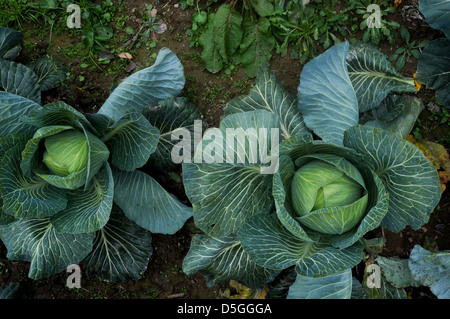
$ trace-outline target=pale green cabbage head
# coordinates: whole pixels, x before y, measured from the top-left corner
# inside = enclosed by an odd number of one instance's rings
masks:
[[[368,203],[368,193],[366,190],[364,181],[359,171],[349,162],[343,158],[339,158],[333,162],[343,164],[339,168],[325,161],[315,159],[305,164],[298,168],[293,177],[291,186],[292,206],[300,222],[317,231],[328,234],[342,234],[355,226],[364,217]]]
[[[88,162],[88,144],[85,136],[82,132],[76,131],[65,131],[49,137],[45,141],[45,151],[43,157],[43,161],[53,174],[60,176],[67,176],[73,173],[83,170],[86,166]]]

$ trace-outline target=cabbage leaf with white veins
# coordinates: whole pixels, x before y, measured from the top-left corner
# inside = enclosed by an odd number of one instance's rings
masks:
[[[358,63],[353,59],[382,58],[380,54],[361,55],[349,53],[349,43],[345,42],[331,48],[305,65],[301,75],[297,98],[290,96],[273,77],[262,71],[249,95],[233,99],[227,106],[219,128],[215,132],[218,136],[228,128],[278,128],[278,151],[269,147],[269,158],[277,162],[277,169],[270,174],[262,174],[269,164],[265,162],[251,162],[248,153],[240,154],[241,162],[221,162],[207,161],[183,164],[183,174],[186,193],[192,204],[194,221],[205,234],[195,235],[190,249],[183,263],[183,270],[189,275],[198,272],[206,277],[209,284],[233,279],[250,288],[260,289],[290,269],[294,269],[297,275],[288,292],[282,293],[289,298],[351,298],[353,283],[351,269],[363,260],[363,236],[381,225],[395,233],[408,226],[416,230],[426,223],[442,196],[437,170],[415,146],[402,137],[408,133],[411,127],[398,118],[414,121],[418,113],[406,118],[406,113],[411,109],[403,105],[398,108],[390,109],[392,102],[382,106],[378,96],[391,97],[393,87],[383,82],[379,70],[372,81],[364,81],[365,89],[359,90],[352,73],[358,65],[364,65],[362,72],[369,76],[368,67],[377,65],[376,60],[371,63]],[[209,139],[197,148],[196,155],[207,153],[217,145],[222,145],[224,150],[230,141],[222,144],[210,134]],[[369,110],[374,111],[379,121],[387,124],[377,127],[361,123],[360,116]],[[410,92],[412,83],[399,77],[395,81],[403,84],[398,86],[399,93]],[[244,151],[250,151],[251,137],[247,136]],[[390,82],[396,74],[389,74]],[[359,43],[356,48],[364,50]],[[377,95],[366,94],[366,90]]]
[[[186,220],[192,216],[192,210],[167,191],[154,179],[142,170],[160,143],[160,129],[149,122],[147,109],[160,103],[160,99],[172,98],[180,92],[184,84],[183,67],[174,53],[167,49],[161,49],[154,66],[142,70],[125,79],[112,93],[98,113],[85,115],[62,101],[42,105],[26,97],[3,91],[0,95],[0,237],[8,251],[7,258],[14,260],[24,260],[30,262],[29,277],[33,279],[46,278],[84,260],[88,274],[97,275],[104,280],[114,282],[139,279],[146,269],[152,253],[151,245],[152,233],[173,234],[181,228]],[[9,74],[8,81],[24,77],[17,68],[16,74]],[[186,108],[186,113],[193,112],[192,108]],[[26,92],[18,89],[15,93]]]
[[[450,108],[450,18],[450,1],[432,0],[419,0],[419,7],[420,11],[424,16],[426,21],[432,28],[441,30],[445,33],[445,37],[435,39],[428,44],[423,50],[417,66],[417,81],[436,91],[438,102],[447,108]]]

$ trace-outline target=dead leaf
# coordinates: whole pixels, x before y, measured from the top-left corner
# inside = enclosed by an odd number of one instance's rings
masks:
[[[131,60],[133,58],[132,55],[127,52],[121,52],[123,53],[119,53],[118,56],[121,58],[123,58]]]
[[[429,141],[425,141],[421,142],[416,140],[413,135],[408,135],[407,140],[414,144],[434,166],[437,170],[439,175],[442,193],[446,190],[446,185],[450,180],[450,157],[448,152],[443,145]]]

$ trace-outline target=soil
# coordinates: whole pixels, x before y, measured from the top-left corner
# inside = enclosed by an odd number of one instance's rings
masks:
[[[227,289],[232,289],[227,282],[208,288],[204,278],[198,274],[187,276],[182,271],[182,261],[189,249],[190,241],[194,232],[192,219],[178,232],[173,236],[156,234],[152,235],[153,254],[147,269],[140,280],[116,284],[109,284],[96,279],[82,278],[80,289],[70,289],[66,287],[67,273],[63,272],[46,279],[34,281],[27,277],[29,263],[25,262],[8,260],[6,248],[0,242],[0,286],[12,282],[19,282],[28,299],[169,299],[173,298],[192,299],[208,299],[225,298],[224,294]],[[209,127],[217,127],[223,114],[223,108],[230,99],[248,92],[254,80],[248,78],[244,71],[239,67],[228,76],[224,70],[217,74],[211,74],[204,67],[199,58],[202,49],[189,47],[189,39],[185,32],[191,25],[191,19],[194,9],[183,10],[179,7],[175,7],[176,1],[151,1],[159,16],[169,27],[166,32],[158,36],[158,45],[155,52],[164,46],[169,48],[181,59],[187,81],[182,95],[191,97],[200,110]],[[108,76],[97,70],[89,71],[80,67],[80,62],[59,55],[71,69],[73,81],[45,93],[42,104],[62,100],[85,113],[95,113],[109,95],[110,89],[119,80],[131,74],[124,70],[119,77]],[[443,193],[441,202],[431,216],[430,221],[419,230],[406,229],[398,233],[393,233],[381,227],[368,234],[366,238],[371,238],[384,236],[387,240],[382,252],[382,256],[406,258],[414,245],[430,244],[442,250],[450,250],[450,210],[449,189]],[[283,58],[274,54],[271,63],[271,69],[288,90],[296,94],[302,67],[300,63],[287,57]],[[399,9],[391,18],[408,27],[413,39],[432,39],[440,36],[440,33],[429,28],[423,21],[416,20],[407,21],[403,10]],[[189,203],[184,193],[182,184],[177,183],[166,174],[151,174],[167,189],[185,203]],[[30,52],[24,51],[21,56],[24,61],[42,54],[53,52],[55,46],[49,48],[44,41],[38,43],[36,51]],[[132,60],[138,69],[145,67],[147,63],[153,63],[148,53],[143,49],[138,49]],[[415,298],[434,298],[428,288],[421,287],[409,292]],[[65,46],[75,45],[80,39],[63,36],[53,38],[58,45]],[[407,77],[412,77],[416,69],[417,63],[414,59],[407,62],[401,73]],[[381,42],[379,48],[387,55],[392,54],[399,46]],[[144,9],[145,1],[132,1],[126,14],[133,15],[133,8]],[[77,77],[82,73],[87,81],[81,82]],[[131,21],[129,26],[136,27],[138,22]],[[362,263],[356,270],[365,268]],[[83,263],[80,264],[83,274]],[[130,62],[124,61],[125,66]]]

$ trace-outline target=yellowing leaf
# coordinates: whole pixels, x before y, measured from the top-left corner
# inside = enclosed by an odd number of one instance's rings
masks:
[[[236,289],[237,293],[233,295],[230,295],[229,299],[265,299],[266,293],[267,293],[267,289],[266,287],[262,289],[254,289],[248,288],[240,284],[236,281],[235,280],[231,280],[230,282],[230,286]]]
[[[417,90],[417,91],[421,91],[420,90],[422,86],[422,84],[417,81],[416,78],[416,73],[413,74],[413,75],[415,86]]]
[[[407,140],[414,144],[437,169],[439,175],[442,193],[445,191],[447,182],[450,181],[450,158],[448,152],[443,145],[436,143],[428,141],[421,142],[416,140],[413,135],[408,135]]]

